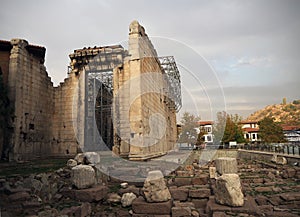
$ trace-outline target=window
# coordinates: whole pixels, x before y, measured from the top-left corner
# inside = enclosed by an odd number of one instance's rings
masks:
[[[212,141],[211,136],[207,136],[207,140],[208,142]]]
[[[255,139],[256,139],[256,134],[252,134],[252,138]]]

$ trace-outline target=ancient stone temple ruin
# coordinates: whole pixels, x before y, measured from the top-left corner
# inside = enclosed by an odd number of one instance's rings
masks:
[[[136,20],[130,24],[129,31],[128,51],[118,45],[78,49],[69,55],[71,61],[68,72],[68,76],[59,86],[54,87],[44,65],[46,48],[30,44],[24,39],[13,39],[9,41],[0,41],[0,60],[1,74],[4,87],[8,89],[8,97],[13,113],[8,124],[0,127],[0,149],[2,156],[11,160],[26,160],[38,157],[73,155],[80,151],[106,151],[113,150],[114,153],[132,160],[142,160],[162,155],[173,149],[177,138],[176,129],[176,113],[181,106],[180,76],[173,56],[159,57],[144,29]]]

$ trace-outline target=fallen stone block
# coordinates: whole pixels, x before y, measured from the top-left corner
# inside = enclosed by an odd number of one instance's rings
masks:
[[[186,201],[188,197],[188,192],[190,191],[186,188],[182,187],[179,187],[173,186],[169,188],[169,190],[173,199],[176,200],[182,201]]]
[[[121,196],[120,196],[116,193],[111,193],[106,197],[108,197],[107,201],[112,204],[116,203],[120,203],[121,201]]]
[[[77,166],[77,161],[73,159],[69,159],[67,162],[67,166],[71,168],[75,166]]]
[[[213,196],[211,196],[208,201],[207,204],[206,209],[206,213],[211,215],[216,212],[226,212],[231,211],[231,207],[223,205],[217,204],[215,200],[215,197]]]
[[[149,202],[162,202],[167,201],[171,199],[171,195],[166,185],[162,172],[158,170],[154,170],[156,171],[151,171],[149,172],[147,177],[145,180],[144,185],[142,189],[143,192],[148,203]]]
[[[195,208],[195,207],[194,203],[190,202],[186,202],[174,201],[173,206],[178,207],[186,207]]]
[[[192,177],[194,174],[195,173],[191,170],[187,171],[185,170],[181,170],[183,171],[176,171],[176,175],[179,177]]]
[[[161,215],[169,215],[171,214],[172,200],[167,201],[165,202],[149,203],[145,201],[143,197],[139,197],[133,201],[132,205],[132,209],[135,214]]]
[[[63,209],[60,213],[60,215],[74,216],[77,217],[85,217],[90,215],[92,210],[91,207],[90,203],[83,203],[79,206],[75,206],[68,208]]]
[[[96,201],[97,202],[103,200],[106,196],[108,192],[108,188],[105,186],[94,186],[96,187],[86,189],[74,190],[74,199],[84,202],[92,202]]]
[[[192,199],[192,201],[190,201],[194,204],[195,208],[200,209],[198,208],[205,209],[207,205],[208,199]]]
[[[100,162],[100,155],[98,153],[94,152],[85,152],[83,153],[85,158],[84,161],[85,159],[85,164],[99,164]]]
[[[272,212],[273,210],[273,206],[271,205],[261,205],[260,207],[259,205],[259,210],[263,213]]]
[[[244,213],[256,216],[261,216],[261,212],[260,212],[259,208],[252,197],[247,196],[245,199],[244,206],[240,207],[232,207],[225,205],[217,204],[214,196],[211,196],[208,201],[206,209],[206,213],[210,215],[210,216],[214,213],[219,212],[223,212]]]
[[[300,192],[290,192],[288,193],[283,193],[279,195],[284,201],[295,201],[293,202],[297,201],[300,201]]]
[[[221,212],[214,212],[212,216],[213,217],[229,217],[225,214],[227,213]]]
[[[81,189],[88,188],[92,186],[96,183],[95,172],[93,168],[91,166],[87,165],[78,165],[72,168],[72,178],[71,176],[72,183],[77,187],[75,188]]]
[[[216,171],[216,167],[209,167],[209,175],[211,179],[213,179],[217,177]]]
[[[127,207],[132,205],[132,202],[138,197],[133,193],[127,193],[123,194],[121,199],[121,203],[123,207]]]
[[[208,184],[209,176],[205,174],[201,174],[197,176],[192,178],[192,184],[195,185],[204,185]]]
[[[236,173],[238,172],[237,167],[237,162],[236,158],[222,157],[221,158],[217,158],[215,161],[216,167],[217,172],[221,175],[226,174],[231,174]]]
[[[182,216],[186,217],[191,216],[191,212],[192,212],[190,207],[172,207],[172,217],[184,217]]]
[[[234,213],[246,213],[250,215],[259,216],[261,216],[261,213],[258,206],[257,205],[253,197],[249,196],[248,196],[244,198],[244,205],[240,207],[232,207],[231,210]]]
[[[202,188],[204,189],[199,188],[201,189],[190,189],[189,192],[189,197],[194,198],[209,198],[209,197],[211,194],[210,189]]]
[[[239,177],[237,174],[223,174],[223,175],[217,178],[216,181],[215,198],[217,202],[217,203],[226,205],[231,206],[243,206],[244,204],[244,196],[241,189],[241,185]]]
[[[174,181],[174,185],[179,186],[177,187],[191,185],[192,183],[192,178],[188,177],[176,177]]]
[[[262,195],[258,195],[258,197],[257,195],[255,199],[256,203],[260,206],[269,204],[268,203],[268,198],[267,197]]]
[[[291,178],[295,177],[296,173],[296,170],[293,168],[285,168],[282,173],[282,177],[285,178]]]
[[[287,163],[287,159],[285,157],[276,155],[277,154],[274,154],[271,159],[271,162],[282,165],[286,165]]]
[[[257,192],[261,192],[259,193],[264,192],[272,192],[273,190],[272,186],[258,186],[260,187],[256,187],[255,190]]]

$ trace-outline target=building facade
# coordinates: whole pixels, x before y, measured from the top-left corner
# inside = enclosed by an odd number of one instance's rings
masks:
[[[30,44],[24,39],[13,39],[9,41],[0,41],[0,62],[3,84],[8,90],[8,97],[14,114],[11,118],[11,125],[9,141],[4,144],[3,129],[0,129],[0,149],[5,158],[18,161],[27,160],[39,157],[75,155],[79,151],[104,151],[113,149],[115,153],[133,160],[143,160],[164,154],[174,147],[177,138],[176,113],[181,107],[180,76],[173,57],[158,57],[153,45],[145,32],[146,31],[136,20],[129,25],[129,49],[125,50],[121,45],[86,48],[76,50],[69,56],[71,61],[68,72],[68,76],[59,86],[54,87],[44,65],[46,48]],[[134,82],[137,77],[141,77],[138,82]],[[135,93],[135,98],[131,99]]]
[[[259,129],[258,122],[256,121],[249,121],[245,120],[240,122],[243,133],[246,140],[246,141],[251,142],[256,142],[260,141],[259,133]]]

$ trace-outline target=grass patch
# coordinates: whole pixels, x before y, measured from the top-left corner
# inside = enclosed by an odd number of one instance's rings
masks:
[[[65,166],[66,164],[67,159],[63,158],[58,158],[60,159],[50,159],[36,160],[28,162],[20,163],[13,162],[7,163],[9,162],[4,162],[0,163],[0,177],[4,178],[4,177],[25,176],[32,174],[36,174],[49,172],[54,171]]]
[[[112,193],[117,193],[120,188],[121,188],[119,184],[117,184],[109,186],[109,192]]]

